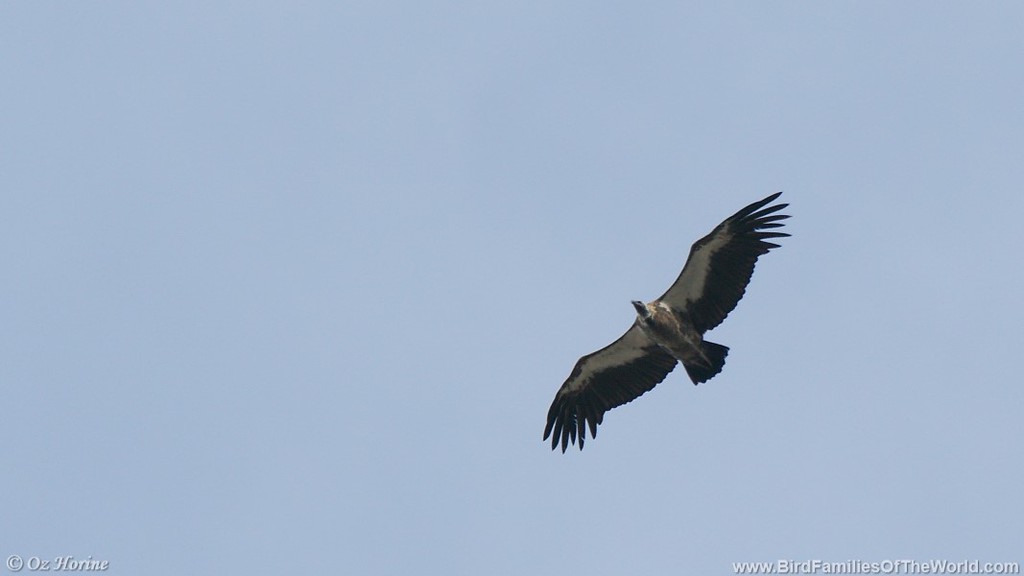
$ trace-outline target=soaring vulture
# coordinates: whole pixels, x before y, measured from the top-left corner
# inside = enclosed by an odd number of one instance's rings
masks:
[[[548,412],[544,441],[551,437],[552,450],[561,444],[563,454],[571,442],[583,449],[587,427],[593,439],[606,411],[633,400],[655,387],[681,362],[694,385],[704,382],[720,373],[729,347],[703,340],[704,333],[719,325],[736,306],[749,283],[758,257],[779,245],[766,240],[790,235],[769,229],[781,228],[788,215],[776,214],[789,204],[768,205],[780,196],[780,192],[745,207],[726,219],[707,235],[693,244],[683,270],[668,291],[652,302],[632,301],[637,313],[636,321],[621,337],[604,348],[580,358],[556,395]]]

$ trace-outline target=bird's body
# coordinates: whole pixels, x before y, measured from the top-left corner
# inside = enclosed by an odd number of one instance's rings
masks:
[[[676,312],[664,302],[657,300],[646,304],[636,300],[632,303],[638,312],[636,324],[642,333],[684,365],[695,384],[706,381],[716,374],[722,369],[728,348],[720,345],[704,341],[702,334],[694,329],[692,322],[685,315]]]
[[[739,211],[721,223],[708,235],[694,243],[682,272],[666,293],[650,303],[632,301],[638,315],[632,326],[616,341],[602,349],[582,357],[557,393],[549,411],[544,438],[552,437],[552,449],[561,444],[563,453],[571,441],[583,448],[587,427],[594,438],[605,412],[638,397],[662,381],[680,362],[695,385],[709,380],[722,370],[729,348],[704,340],[704,333],[721,323],[742,297],[759,256],[779,246],[765,239],[785,237],[787,233],[763,231],[783,226],[780,221],[789,216],[775,213],[788,205],[782,204],[766,207],[782,193],[776,193]]]

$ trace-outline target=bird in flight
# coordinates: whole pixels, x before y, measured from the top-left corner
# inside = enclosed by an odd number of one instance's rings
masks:
[[[758,257],[779,246],[767,239],[786,237],[790,234],[770,230],[784,226],[781,221],[790,217],[778,212],[789,205],[784,203],[769,205],[780,196],[779,192],[745,207],[726,219],[707,235],[693,244],[683,269],[673,285],[659,298],[650,302],[632,301],[637,316],[632,326],[618,339],[604,348],[580,358],[554,398],[548,413],[543,440],[550,438],[553,451],[560,443],[563,454],[571,442],[583,449],[587,428],[594,439],[606,412],[635,399],[656,386],[681,362],[694,385],[708,381],[722,370],[729,347],[704,340],[704,333],[718,326],[737,305],[749,283]]]

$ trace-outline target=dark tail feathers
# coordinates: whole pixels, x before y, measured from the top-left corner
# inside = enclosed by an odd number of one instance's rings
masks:
[[[703,362],[697,364],[693,364],[684,362],[683,364],[691,380],[696,384],[702,383],[710,379],[719,373],[723,369],[729,349],[726,346],[706,341],[702,341],[702,350],[704,355],[710,361],[710,365]]]

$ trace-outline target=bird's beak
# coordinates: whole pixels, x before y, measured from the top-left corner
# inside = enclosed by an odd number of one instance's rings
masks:
[[[634,300],[632,303],[638,314],[644,314],[646,310],[646,306],[643,302]]]

